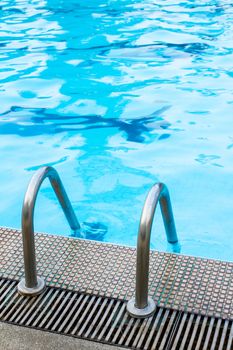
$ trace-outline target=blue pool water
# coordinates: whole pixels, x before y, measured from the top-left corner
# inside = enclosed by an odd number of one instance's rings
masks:
[[[27,184],[34,171],[43,165],[53,165],[59,172],[83,227],[82,235],[87,238],[135,246],[140,214],[146,194],[152,184],[157,181],[165,182],[170,190],[182,253],[233,261],[233,34],[233,9],[231,0],[154,1],[150,0],[92,0],[88,1],[72,0],[2,0],[0,8],[0,190],[0,226],[20,227],[21,204]],[[70,232],[54,195],[46,182],[39,196],[36,212],[36,230],[62,234]],[[158,210],[153,228],[152,247],[162,251],[167,249],[161,216]]]

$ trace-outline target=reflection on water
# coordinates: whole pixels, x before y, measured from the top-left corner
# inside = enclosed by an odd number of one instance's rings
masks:
[[[232,107],[233,103],[232,72],[233,49],[232,45],[233,9],[230,1],[157,1],[119,0],[82,2],[77,0],[34,0],[2,0],[1,5],[0,80],[0,110],[1,198],[5,199],[0,203],[1,224],[19,227],[22,196],[33,171],[42,165],[55,165],[60,174],[70,195],[80,221],[86,223],[85,237],[113,242],[135,245],[140,214],[147,190],[156,180],[165,181],[170,189],[178,231],[184,253],[232,260],[232,191]],[[36,214],[36,226],[38,230],[62,233],[68,230],[50,189],[45,186],[40,196]],[[167,250],[161,218],[157,213],[151,246],[158,249]]]
[[[104,241],[105,235],[106,235],[108,230],[107,226],[99,222],[95,222],[95,220],[92,221],[94,222],[83,222],[82,225],[81,230],[78,236],[78,237],[82,238],[86,238],[98,241]]]

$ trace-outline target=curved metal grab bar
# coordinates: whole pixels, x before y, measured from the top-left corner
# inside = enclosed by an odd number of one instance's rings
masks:
[[[28,186],[23,203],[22,214],[22,227],[23,245],[24,257],[25,275],[25,279],[22,279],[18,285],[18,290],[21,294],[28,295],[36,295],[41,293],[45,286],[44,280],[36,275],[36,260],[34,236],[34,211],[36,200],[40,187],[44,180],[48,177],[55,193],[72,230],[76,230],[80,229],[80,226],[60,178],[57,172],[53,167],[47,166],[40,169],[34,174]]]
[[[156,183],[150,190],[148,194],[142,211],[138,234],[137,251],[136,278],[136,293],[135,298],[130,299],[127,305],[127,309],[130,315],[134,317],[149,317],[154,312],[156,307],[154,302],[148,295],[149,269],[150,240],[151,234],[151,230],[155,211],[159,201],[161,210],[166,233],[168,242],[171,243],[177,243],[178,241],[175,225],[172,209],[169,193],[165,184],[161,183]]]

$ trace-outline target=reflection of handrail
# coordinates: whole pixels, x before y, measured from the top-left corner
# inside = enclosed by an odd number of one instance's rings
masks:
[[[21,280],[18,286],[18,290],[21,294],[28,295],[36,295],[41,293],[45,286],[44,280],[36,275],[36,261],[34,235],[34,211],[36,200],[40,187],[44,180],[48,177],[55,193],[72,230],[76,230],[80,229],[80,226],[59,176],[56,170],[52,167],[47,166],[40,169],[34,174],[28,186],[25,196],[22,211],[22,225],[23,247],[24,255],[25,277],[26,278]]]
[[[150,190],[148,194],[142,211],[139,229],[137,247],[136,281],[136,293],[135,298],[130,299],[127,305],[127,309],[130,315],[134,317],[149,317],[154,312],[156,307],[154,302],[148,295],[149,267],[150,241],[152,225],[155,211],[159,201],[167,237],[168,243],[177,243],[178,241],[169,193],[165,184],[160,183],[156,183]]]

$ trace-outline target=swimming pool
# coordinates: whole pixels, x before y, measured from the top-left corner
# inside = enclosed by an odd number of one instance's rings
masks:
[[[233,229],[233,161],[233,130],[232,126],[233,110],[233,44],[232,40],[233,22],[233,8],[230,1],[153,1],[125,0],[111,1],[93,0],[89,2],[53,0],[10,0],[1,2],[0,82],[0,151],[1,159],[0,182],[0,226],[20,227],[21,206],[27,184],[34,171],[43,165],[52,165],[57,169],[74,206],[78,218],[83,224],[83,237],[128,245],[135,245],[140,214],[146,194],[152,184],[157,181],[165,182],[170,191],[182,253],[233,261]],[[36,212],[36,230],[60,234],[69,233],[69,229],[53,193],[48,185],[44,185],[39,197]],[[161,217],[158,211],[155,218],[152,241],[152,247],[162,251],[167,249]]]

